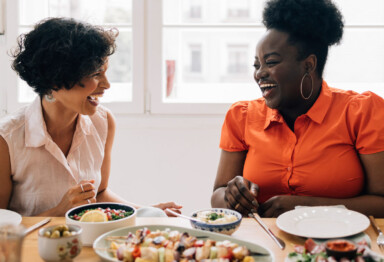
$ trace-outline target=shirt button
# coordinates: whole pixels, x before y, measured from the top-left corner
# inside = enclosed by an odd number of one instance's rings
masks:
[[[287,171],[291,171],[291,167],[287,167]]]

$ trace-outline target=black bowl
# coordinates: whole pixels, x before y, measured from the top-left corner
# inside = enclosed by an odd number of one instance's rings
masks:
[[[333,240],[327,241],[325,245],[326,249],[327,256],[331,256],[338,260],[342,258],[352,259],[356,257],[357,251],[357,247],[353,242],[343,239],[336,239],[338,240]]]
[[[69,217],[82,212],[83,211],[89,209],[96,209],[100,207],[101,208],[105,209],[109,207],[111,209],[120,209],[124,210],[128,212],[133,211],[134,214],[136,211],[135,209],[129,206],[122,204],[117,203],[103,202],[105,203],[99,202],[101,203],[95,203],[83,205],[76,208],[71,209],[68,213],[67,216]]]

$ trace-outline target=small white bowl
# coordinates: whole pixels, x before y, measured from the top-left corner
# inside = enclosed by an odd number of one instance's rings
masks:
[[[67,225],[75,225],[79,226],[83,229],[82,240],[84,246],[91,246],[96,238],[102,234],[118,228],[130,226],[134,226],[136,221],[136,216],[137,212],[135,208],[124,204],[104,202],[105,203],[96,203],[84,205],[70,209],[65,215]],[[81,222],[77,220],[71,219],[70,216],[77,214],[84,210],[91,209],[96,209],[100,207],[104,209],[108,208],[115,209],[122,209],[128,211],[134,211],[130,216],[117,220],[104,222]]]
[[[63,237],[55,238],[51,238],[44,236],[44,233],[48,231],[52,232],[52,229],[59,225],[55,225],[40,229],[38,235],[38,251],[40,256],[46,261],[70,261],[74,258],[81,252],[82,248],[82,244],[81,237],[82,231],[81,227],[74,225],[68,225],[69,231],[76,232],[71,234],[73,235]]]
[[[194,212],[191,216],[192,218],[196,218],[198,217],[198,213],[205,212],[209,211],[217,213],[222,213],[226,215],[231,215],[236,216],[237,220],[232,222],[219,224],[212,224],[201,221],[202,222],[191,221],[191,224],[193,228],[212,232],[221,233],[229,235],[233,234],[238,228],[240,226],[242,219],[242,215],[238,212],[233,210],[221,208],[212,208],[214,209],[209,209],[201,210]]]

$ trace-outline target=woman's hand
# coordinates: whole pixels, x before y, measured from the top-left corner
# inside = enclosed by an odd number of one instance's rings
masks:
[[[59,215],[64,215],[66,211],[74,207],[90,203],[96,203],[96,193],[94,185],[94,180],[83,180],[78,184],[70,188],[63,197],[61,201],[55,209]]]
[[[162,209],[167,215],[167,216],[171,217],[175,217],[176,216],[166,211],[165,209],[169,208],[170,209],[177,213],[181,214],[180,208],[181,210],[182,206],[180,205],[178,205],[173,202],[168,202],[164,203],[160,203],[152,206],[154,207]]]
[[[229,181],[225,190],[224,198],[227,204],[227,208],[235,210],[246,216],[250,213],[257,212],[259,205],[256,198],[258,193],[258,185],[251,182],[241,176],[237,176]]]
[[[272,197],[262,204],[261,203],[259,211],[261,216],[266,217],[276,217],[285,212],[295,209],[295,206],[300,205],[305,206],[309,206],[316,205],[318,198],[304,196],[281,195]]]

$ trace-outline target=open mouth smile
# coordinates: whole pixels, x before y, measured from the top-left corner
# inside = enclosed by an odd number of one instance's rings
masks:
[[[263,97],[265,98],[269,97],[273,89],[274,88],[278,86],[275,84],[265,83],[263,84],[259,84]]]
[[[99,97],[101,97],[104,95],[101,93],[97,94],[89,95],[87,98],[87,100],[94,106],[98,106],[99,104]]]

